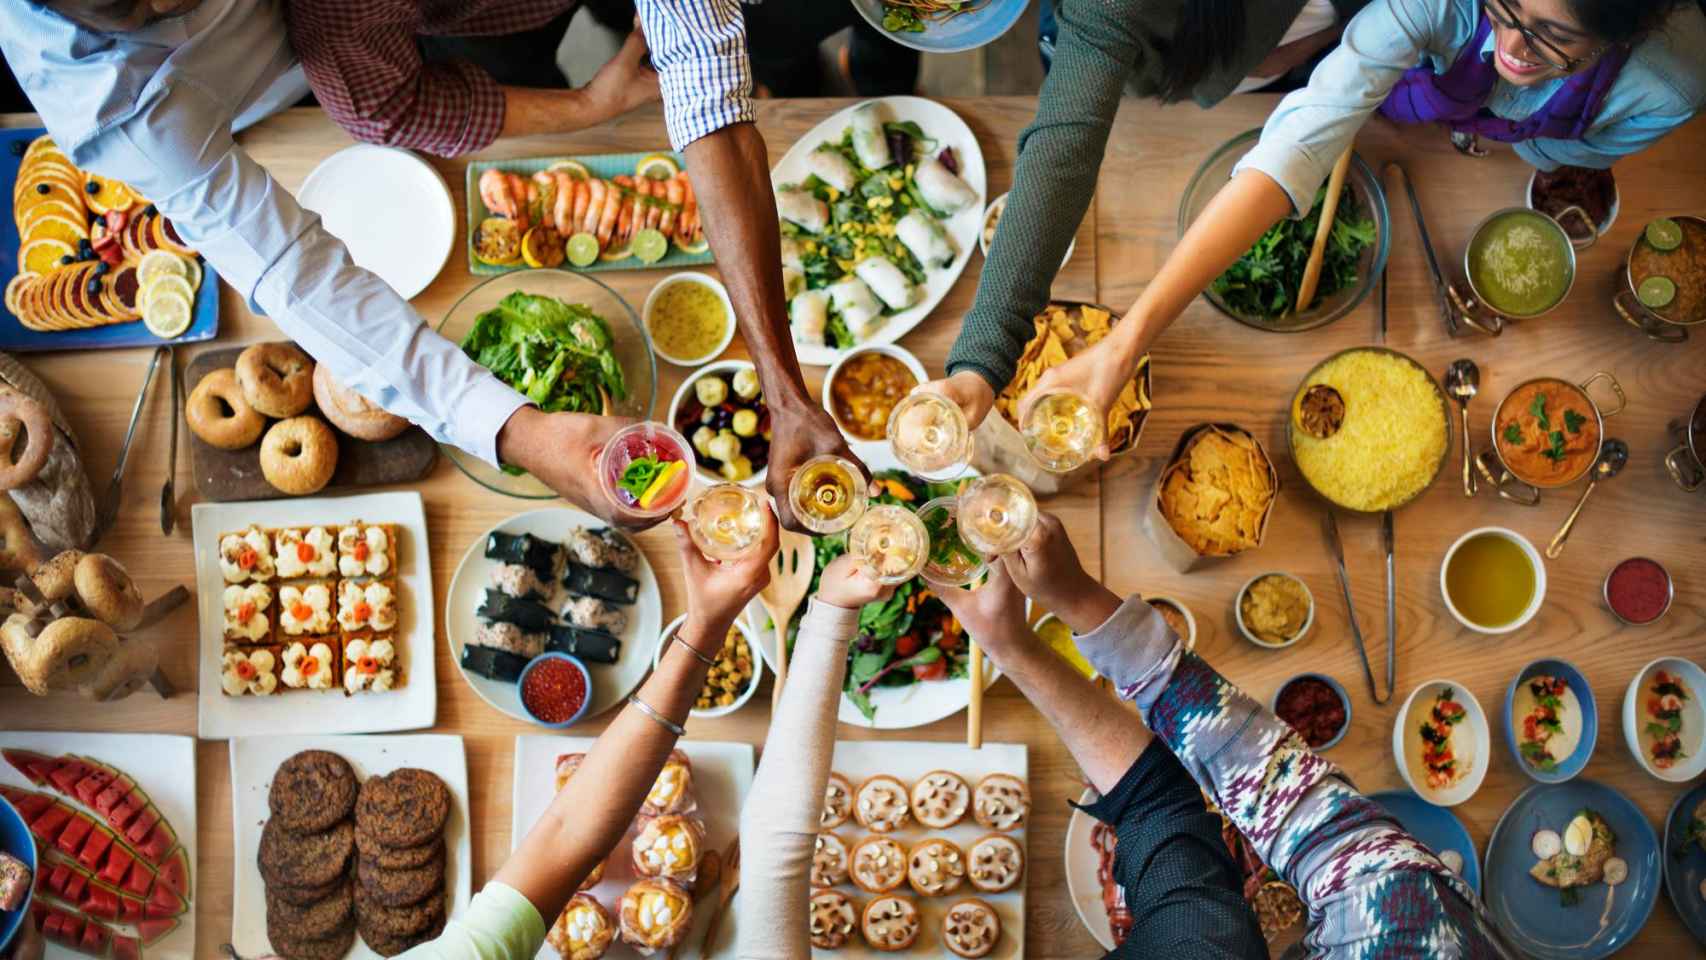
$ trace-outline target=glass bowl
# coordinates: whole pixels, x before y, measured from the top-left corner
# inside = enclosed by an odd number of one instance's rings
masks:
[[[1276,318],[1247,315],[1232,311],[1210,288],[1203,291],[1203,298],[1224,315],[1253,328],[1277,332],[1299,332],[1323,327],[1353,312],[1373,290],[1386,266],[1390,242],[1390,217],[1385,194],[1375,174],[1359,156],[1354,154],[1345,182],[1351,189],[1360,210],[1375,223],[1376,241],[1364,249],[1359,260],[1357,284],[1326,297],[1313,309]],[[1234,167],[1258,142],[1261,131],[1255,128],[1237,136],[1220,147],[1197,169],[1181,200],[1177,219],[1180,237],[1231,177]]]
[[[513,291],[549,296],[571,303],[582,304],[605,320],[612,338],[613,351],[622,368],[630,396],[624,401],[612,401],[607,413],[644,420],[650,417],[655,400],[657,372],[653,351],[636,312],[614,289],[590,275],[559,269],[546,268],[515,271],[487,279],[467,292],[455,303],[437,328],[441,335],[459,344],[479,317]],[[492,491],[524,499],[554,499],[559,495],[529,474],[506,472],[453,445],[440,445],[447,458],[474,481]]]

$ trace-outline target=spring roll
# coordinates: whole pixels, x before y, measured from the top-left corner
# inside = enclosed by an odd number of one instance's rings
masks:
[[[896,223],[895,236],[925,267],[945,268],[951,264],[955,256],[955,250],[945,230],[937,220],[922,210],[914,208]]]
[[[905,310],[916,302],[918,289],[893,262],[885,257],[870,257],[858,263],[854,268],[856,276],[893,311]]]
[[[914,173],[914,180],[924,201],[936,212],[943,216],[951,216],[977,202],[977,195],[964,180],[951,171],[934,156],[929,156],[919,160]]]
[[[866,283],[856,276],[842,278],[828,288],[833,304],[850,332],[862,340],[869,336],[882,323],[882,304]]]
[[[852,189],[858,177],[852,165],[838,149],[825,142],[809,154],[807,160],[808,171],[825,184],[844,193]]]
[[[789,314],[794,337],[801,342],[819,345],[824,343],[829,298],[823,290],[805,290],[789,300]]]
[[[828,225],[829,215],[827,204],[817,199],[810,193],[796,187],[788,187],[775,190],[778,213],[781,217],[812,233],[819,233]]]
[[[892,164],[892,156],[879,112],[879,104],[873,101],[856,107],[851,116],[852,144],[856,155],[863,166],[873,171],[880,170]]]
[[[781,265],[786,269],[790,269],[800,272],[804,271],[803,258],[803,246],[796,238],[784,236],[780,238]]]

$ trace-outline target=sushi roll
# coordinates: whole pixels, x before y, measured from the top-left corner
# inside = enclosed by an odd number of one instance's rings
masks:
[[[895,237],[926,267],[945,268],[951,264],[955,256],[955,251],[946,231],[936,219],[921,209],[914,208],[895,224]]]
[[[789,315],[795,338],[804,343],[819,345],[825,343],[825,332],[828,318],[829,296],[822,290],[805,290],[789,300]]]
[[[495,531],[489,535],[485,551],[486,558],[504,563],[519,564],[531,569],[543,580],[553,579],[557,565],[560,549],[557,545],[525,533],[517,535]]]
[[[852,144],[856,155],[863,166],[873,171],[880,170],[892,164],[892,156],[879,112],[880,106],[876,101],[869,101],[855,108],[851,115],[850,126],[852,134]]]
[[[855,275],[838,281],[828,288],[832,303],[841,316],[849,331],[862,340],[875,330],[882,318],[882,304],[863,280]]]
[[[546,634],[524,631],[514,624],[501,622],[481,622],[476,624],[475,632],[471,642],[475,645],[504,651],[528,659],[538,656],[546,648]]]
[[[571,562],[564,583],[571,592],[586,595],[612,603],[630,605],[636,603],[639,586],[637,581],[614,569],[606,568],[594,568]]]
[[[566,626],[555,626],[550,629],[545,640],[545,649],[575,656],[589,663],[615,664],[620,656],[621,642],[618,638],[606,632]]]
[[[890,310],[899,311],[911,306],[918,300],[918,289],[890,259],[881,256],[868,258],[855,265],[854,272],[883,302]]]
[[[501,563],[492,568],[490,575],[490,586],[509,596],[525,599],[542,600],[549,596],[550,588],[532,568],[519,564]]]
[[[614,608],[599,598],[590,596],[582,596],[571,599],[564,607],[563,616],[573,626],[585,629],[599,630],[613,634],[619,633],[624,630],[627,624],[627,613]]]
[[[597,529],[596,533],[608,546],[608,566],[622,573],[632,576],[638,570],[640,558],[638,550],[626,536],[609,527]]]
[[[494,680],[511,683],[516,682],[529,662],[528,658],[494,648],[470,644],[464,646],[460,660],[461,667],[466,671]]]
[[[535,601],[510,596],[494,589],[487,589],[485,601],[475,613],[484,620],[510,623],[530,632],[542,632],[550,626],[554,619],[550,609]]]
[[[857,175],[853,166],[833,144],[824,143],[809,153],[806,161],[809,172],[826,185],[845,194],[856,185]]]
[[[927,156],[919,161],[915,169],[913,178],[921,197],[929,207],[941,216],[951,216],[973,205],[978,199],[976,192],[961,178],[950,170],[935,156]]]
[[[779,216],[811,233],[820,233],[828,226],[829,212],[827,204],[805,191],[796,187],[786,187],[774,191]]]

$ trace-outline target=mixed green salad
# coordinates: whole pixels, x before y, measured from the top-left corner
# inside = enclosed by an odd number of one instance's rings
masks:
[[[585,306],[518,291],[506,295],[495,307],[479,315],[460,345],[463,352],[545,411],[599,413],[604,409],[604,393],[614,401],[626,400],[628,393],[622,369],[612,350],[612,336],[605,321]]]
[[[1325,299],[1359,283],[1359,261],[1363,250],[1377,241],[1375,223],[1361,211],[1351,186],[1343,186],[1338,208],[1329,236],[1316,293],[1310,305],[1294,303],[1313,247],[1327,188],[1319,188],[1309,214],[1302,219],[1284,218],[1274,225],[1238,260],[1213,282],[1211,288],[1230,312],[1254,318],[1275,319],[1311,309]]]

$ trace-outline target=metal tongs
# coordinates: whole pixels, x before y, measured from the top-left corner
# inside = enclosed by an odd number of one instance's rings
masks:
[[[1338,578],[1346,605],[1349,625],[1369,688],[1371,698],[1376,705],[1384,705],[1392,698],[1395,688],[1396,658],[1396,624],[1394,538],[1392,513],[1384,513],[1383,535],[1386,558],[1387,586],[1387,646],[1386,693],[1382,697],[1376,684],[1355,610],[1341,539],[1334,511],[1330,508],[1324,512],[1324,529],[1335,559]]]
[[[143,381],[136,400],[112,476],[97,508],[95,531],[92,541],[98,541],[111,527],[116,519],[122,499],[122,483],[132,442],[147,399],[151,382],[162,359],[169,355],[170,348],[163,345],[156,348],[146,369]]]
[[[1474,309],[1475,301],[1466,298],[1447,280],[1434,250],[1418,197],[1405,168],[1395,160],[1383,167],[1383,176],[1396,172],[1402,181],[1413,214],[1422,248],[1432,275],[1436,297],[1448,335],[1457,336],[1461,325],[1466,324],[1483,333],[1493,336],[1501,335],[1503,328],[1503,318],[1495,313],[1487,321],[1478,318]]]

